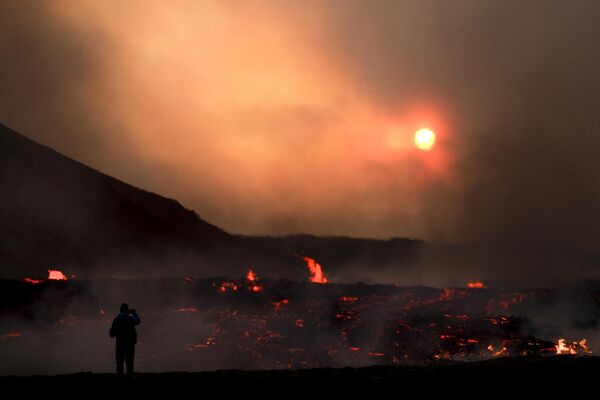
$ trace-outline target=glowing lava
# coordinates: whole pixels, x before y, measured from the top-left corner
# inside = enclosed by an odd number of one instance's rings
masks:
[[[489,352],[490,352],[492,356],[496,357],[504,355],[507,353],[507,349],[505,346],[501,346],[503,347],[499,349],[495,349],[493,345],[489,344],[487,348]]]
[[[572,354],[579,354],[581,353],[590,354],[591,352],[587,346],[587,339],[584,338],[579,341],[575,341],[571,343],[567,343],[567,342],[564,338],[560,338],[555,346],[557,355]]]
[[[416,131],[414,137],[414,142],[416,147],[421,150],[431,150],[435,143],[436,137],[435,133],[432,130],[425,128]]]
[[[185,314],[194,313],[198,313],[199,311],[197,307],[183,307],[175,309],[175,312],[180,313],[187,313]]]
[[[277,311],[281,310],[282,306],[290,303],[288,299],[284,299],[279,301],[273,302],[274,310]]]
[[[62,271],[58,270],[48,270],[48,280],[62,280],[66,281],[68,279],[67,277]]]
[[[257,280],[256,274],[254,273],[252,269],[249,269],[247,274],[246,278],[249,282],[253,282]]]
[[[235,282],[222,282],[217,288],[218,291],[222,293],[224,293],[228,291],[229,290],[233,291],[237,291],[239,287],[238,286]],[[216,286],[214,283],[213,286]]]
[[[12,339],[17,338],[23,335],[22,334],[21,332],[11,332],[4,335],[2,335],[2,339]]]
[[[484,283],[480,281],[470,281],[472,282],[468,282],[467,287],[473,289],[484,289],[485,287]]]
[[[309,280],[314,283],[324,284],[328,282],[327,278],[320,265],[316,260],[306,256],[302,258],[307,264],[307,268],[308,268],[311,276],[310,276]]]
[[[258,279],[255,273],[254,273],[252,269],[249,269],[246,278],[249,291],[250,290],[254,292],[260,292],[263,290],[263,286],[257,284]]]

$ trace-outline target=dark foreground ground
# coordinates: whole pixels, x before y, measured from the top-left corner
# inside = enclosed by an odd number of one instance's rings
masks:
[[[181,372],[163,373],[141,373],[132,378],[122,378],[109,374],[76,373],[67,375],[20,377],[0,377],[0,385],[5,393],[52,393],[62,397],[119,396],[129,393],[146,397],[186,395],[202,398],[296,398],[301,397],[340,398],[420,398],[425,394],[456,395],[460,398],[487,398],[491,397],[520,398],[525,395],[535,398],[560,394],[584,394],[586,398],[596,398],[600,388],[600,357],[583,357],[558,356],[554,357],[523,357],[494,359],[486,361],[418,367],[418,366],[291,370],[249,371],[228,370],[209,372],[185,373]]]

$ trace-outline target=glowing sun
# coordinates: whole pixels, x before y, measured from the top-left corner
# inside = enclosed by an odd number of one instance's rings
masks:
[[[421,150],[431,150],[431,149],[435,143],[436,137],[435,133],[429,129],[424,128],[416,131],[414,137],[414,142],[416,147]]]

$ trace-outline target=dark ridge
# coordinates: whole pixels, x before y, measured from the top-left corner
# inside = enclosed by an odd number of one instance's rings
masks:
[[[294,398],[309,398],[316,395],[323,398],[402,398],[435,394],[443,397],[454,396],[461,398],[521,398],[525,396],[555,398],[557,394],[579,395],[584,393],[586,398],[594,398],[593,383],[600,365],[600,357],[551,356],[547,357],[530,357],[504,358],[478,362],[455,363],[422,367],[378,367],[326,369],[251,371],[227,370],[191,373],[174,372],[170,373],[142,373],[130,378],[120,378],[112,374],[81,373],[55,376],[9,377],[0,377],[0,383],[7,393],[55,392],[66,398],[78,398],[84,393],[103,394],[109,396],[126,393],[137,395],[166,396],[189,395],[213,398],[228,396],[239,398],[254,396],[261,398],[288,398],[292,393]]]
[[[92,277],[114,274],[144,276],[161,276],[188,273],[201,274],[204,269],[220,266],[231,266],[241,261],[232,258],[232,248],[252,261],[254,253],[236,237],[203,220],[195,213],[185,208],[177,201],[134,187],[86,166],[32,141],[0,124],[0,277],[45,276],[49,267],[61,268],[68,273]]]

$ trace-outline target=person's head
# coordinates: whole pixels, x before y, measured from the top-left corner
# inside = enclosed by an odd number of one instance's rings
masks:
[[[122,303],[120,307],[120,311],[121,313],[125,313],[129,311],[129,307],[127,303]]]

